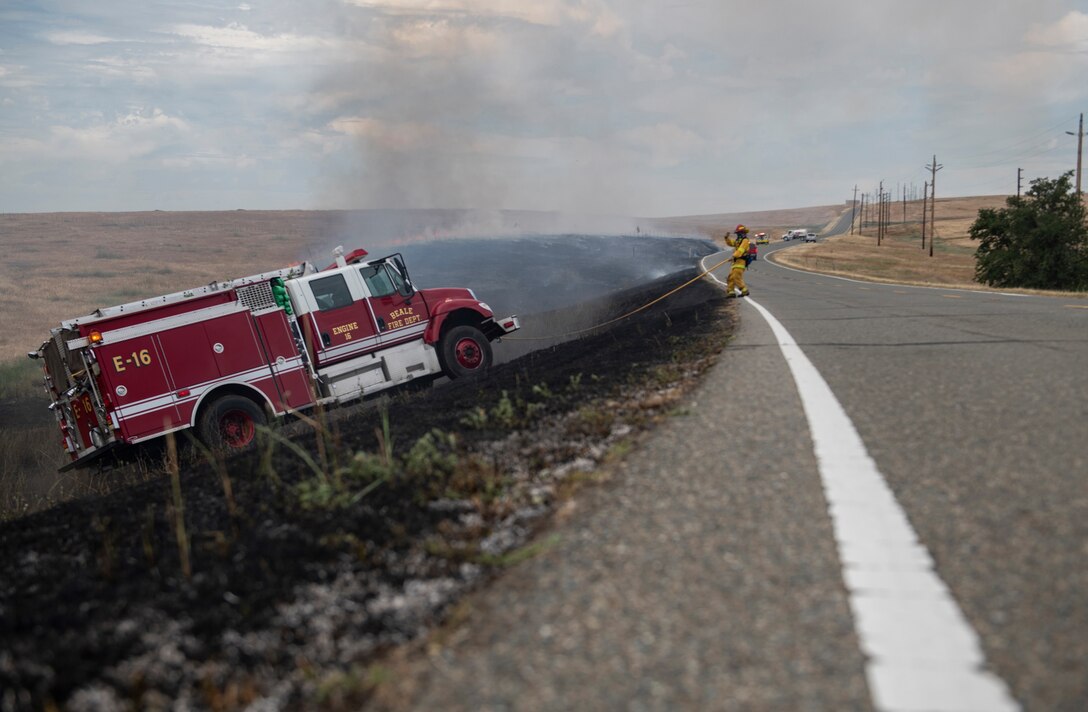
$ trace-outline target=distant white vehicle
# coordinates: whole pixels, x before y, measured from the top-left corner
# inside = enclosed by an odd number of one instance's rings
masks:
[[[803,229],[792,229],[783,235],[783,240],[788,241],[796,239],[803,239],[807,236],[807,231]]]
[[[813,232],[807,232],[804,237],[804,242],[813,242],[813,243],[817,241],[817,234]]]

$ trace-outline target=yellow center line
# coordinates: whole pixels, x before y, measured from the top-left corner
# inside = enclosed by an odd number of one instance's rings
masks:
[[[1088,305],[1083,305],[1065,304],[1067,305],[1062,305],[1067,308],[1080,309],[1088,309]]]
[[[964,298],[960,295],[944,294],[940,296],[942,296],[946,298],[956,299],[960,299]]]

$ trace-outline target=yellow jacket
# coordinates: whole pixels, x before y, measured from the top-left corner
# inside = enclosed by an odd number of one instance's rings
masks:
[[[735,248],[732,255],[734,268],[738,267],[742,268],[746,267],[746,261],[745,256],[749,250],[750,242],[748,236],[733,238],[726,236],[726,244]]]

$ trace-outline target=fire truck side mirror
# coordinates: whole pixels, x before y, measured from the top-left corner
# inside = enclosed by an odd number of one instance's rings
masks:
[[[415,291],[413,286],[410,281],[406,268],[400,255],[393,256],[393,262],[396,269],[399,272],[401,279],[398,284],[398,292],[405,298],[411,297]]]

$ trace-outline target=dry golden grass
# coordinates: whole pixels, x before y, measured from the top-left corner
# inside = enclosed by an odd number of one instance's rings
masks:
[[[975,281],[975,253],[978,243],[970,238],[969,230],[983,208],[1004,209],[1007,195],[937,199],[934,207],[936,235],[931,258],[928,232],[924,251],[921,239],[921,200],[907,203],[905,216],[900,202],[893,204],[887,233],[878,246],[876,224],[866,224],[861,234],[835,236],[820,242],[801,245],[774,254],[774,260],[791,267],[861,279],[921,285],[930,285],[985,290],[990,288]],[[1079,297],[1088,297],[1085,293],[1045,292],[1038,290],[1012,290],[1001,288],[1006,291]]]
[[[24,428],[5,429],[5,437],[0,439],[0,521],[16,518],[76,497],[92,494],[104,494],[117,488],[146,480],[153,476],[147,468],[129,467],[108,472],[72,471],[62,473],[57,470],[70,460],[60,444],[59,432],[55,423],[51,423]],[[43,395],[42,408],[46,402]]]
[[[323,237],[337,224],[337,212],[251,211],[179,213],[157,212],[135,213],[0,214],[0,297],[5,307],[4,329],[0,330],[0,362],[20,358],[37,347],[62,320],[88,314],[95,309],[277,268],[312,257],[308,252],[310,244]]]

